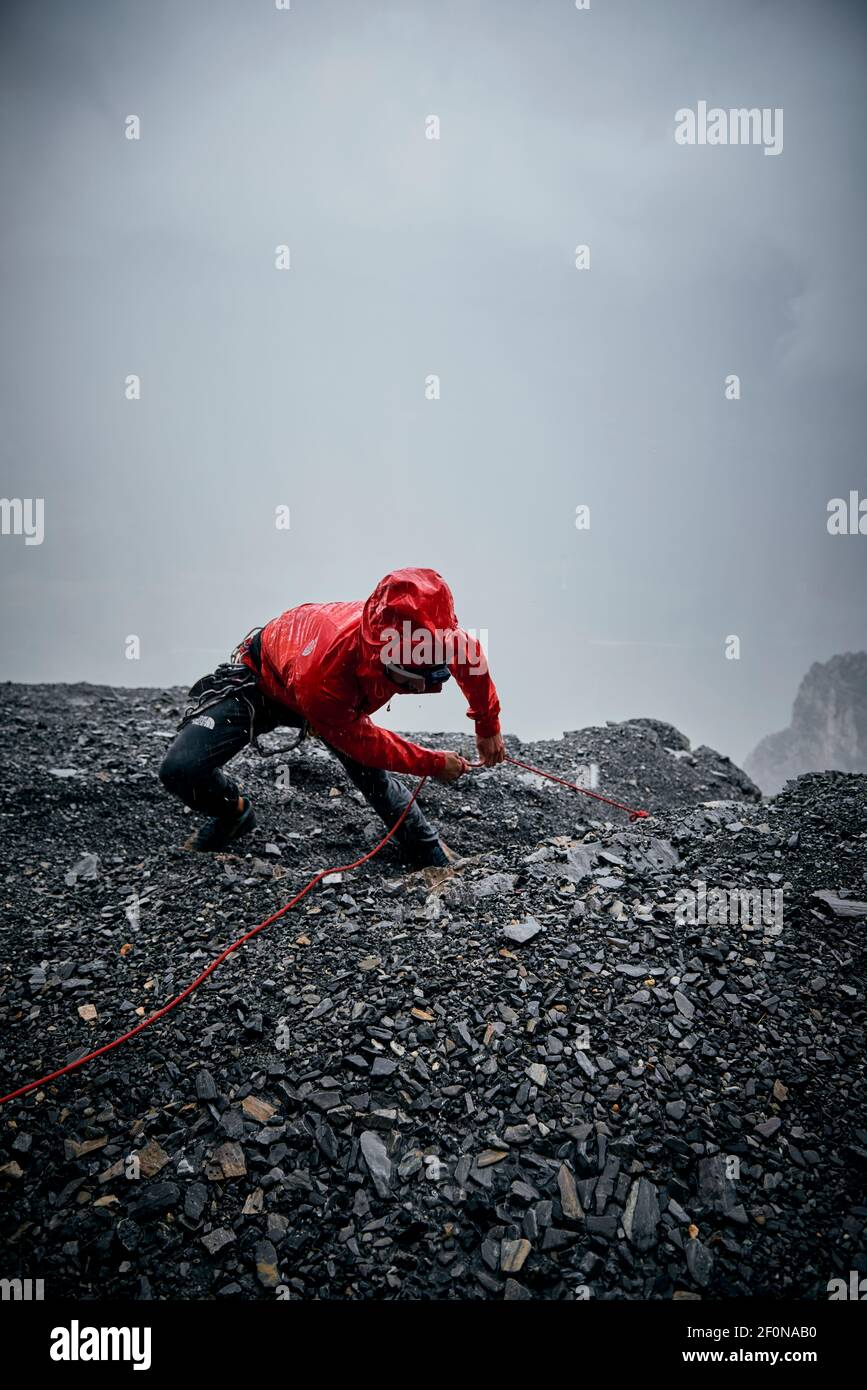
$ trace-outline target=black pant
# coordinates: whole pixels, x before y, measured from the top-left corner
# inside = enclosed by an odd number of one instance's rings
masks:
[[[254,678],[223,698],[186,717],[165,756],[158,773],[163,784],[189,807],[210,817],[230,814],[238,804],[239,786],[221,770],[224,764],[259,735],[280,727],[302,727],[303,719],[287,707],[269,699],[256,686]],[[396,822],[412,795],[392,773],[364,766],[337,749],[331,748],[356,787],[389,828]],[[438,844],[438,835],[415,802],[394,839],[410,860]]]

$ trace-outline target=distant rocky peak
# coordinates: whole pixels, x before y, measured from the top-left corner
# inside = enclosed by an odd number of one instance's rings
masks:
[[[805,773],[835,770],[846,772],[867,772],[867,651],[836,655],[827,662],[813,664],[802,681],[796,697],[790,727],[761,740],[745,762],[746,770],[766,794],[776,794],[788,780]]]

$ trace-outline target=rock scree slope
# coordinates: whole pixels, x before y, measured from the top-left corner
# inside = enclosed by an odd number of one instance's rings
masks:
[[[642,823],[512,767],[481,771],[448,788],[428,782],[422,801],[460,859],[448,870],[407,873],[390,846],[359,871],[318,887],[292,912],[236,953],[179,1009],[128,1044],[0,1110],[0,1230],[7,1274],[45,1278],[47,1298],[659,1299],[736,1297],[827,1298],[827,1280],[867,1269],[864,940],[867,929],[867,777],[835,773],[804,776],[767,803],[740,769],[659,721],[637,719],[534,744],[506,740],[512,754],[569,778],[597,763],[601,791],[654,812]],[[289,899],[316,870],[352,859],[379,839],[382,827],[317,742],[266,760],[249,750],[235,764],[257,804],[258,830],[232,854],[197,857],[178,848],[192,820],[160,787],[155,773],[178,716],[183,691],[3,685],[4,909],[0,934],[0,1093],[51,1070],[126,1031],[177,993],[226,945]],[[699,886],[782,893],[782,923],[682,922],[678,892]],[[431,746],[472,747],[456,735],[430,735]]]

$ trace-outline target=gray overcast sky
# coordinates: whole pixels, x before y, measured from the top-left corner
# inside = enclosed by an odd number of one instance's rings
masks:
[[[282,13],[268,0],[80,0],[3,8],[0,83],[3,495],[45,498],[44,544],[0,537],[3,678],[185,685],[217,662],[250,627],[301,601],[363,597],[389,568],[429,564],[449,578],[463,624],[486,630],[507,731],[529,738],[634,715],[657,716],[741,759],[760,736],[786,723],[798,682],[812,661],[867,646],[867,536],[828,536],[827,500],[867,486],[865,463],[865,10],[859,5],[773,0],[593,0],[587,13],[565,0],[296,0]],[[676,145],[674,112],[703,100],[711,106],[784,108],[784,150]],[[381,722],[410,729],[468,728],[454,688],[436,701],[400,698]],[[142,400],[124,399],[126,374],[141,375]],[[575,244],[590,244],[590,271],[574,269]],[[740,375],[742,399],[724,399],[726,374]],[[276,505],[291,506],[291,531],[274,528]],[[427,374],[440,374],[441,400],[424,399]],[[126,635],[141,637],[141,660],[124,659]],[[741,660],[724,659],[726,635],[741,637]],[[590,531],[574,528],[577,504],[591,506]],[[291,246],[291,270],[274,269],[278,244]],[[141,140],[124,138],[127,115],[141,117]],[[441,139],[424,138],[428,115],[440,117]]]

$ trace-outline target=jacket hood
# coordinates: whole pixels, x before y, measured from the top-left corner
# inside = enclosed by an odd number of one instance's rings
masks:
[[[408,622],[413,630],[423,629],[443,640],[457,628],[453,597],[449,586],[439,573],[430,569],[406,568],[391,572],[383,577],[364,604],[361,623],[361,640],[365,659],[377,663],[370,669],[381,669],[380,652],[392,633],[404,635],[404,623]]]

